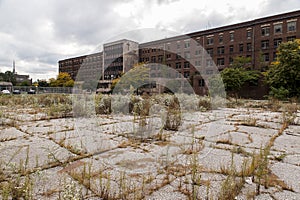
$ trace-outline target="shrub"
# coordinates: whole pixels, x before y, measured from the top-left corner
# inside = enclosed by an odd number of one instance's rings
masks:
[[[95,98],[95,110],[96,114],[110,114],[112,112],[111,103],[111,96],[107,95],[96,95]]]
[[[165,118],[164,129],[166,130],[170,130],[177,131],[182,123],[181,119],[182,119],[180,108],[180,105],[178,100],[174,95],[171,99],[167,99],[165,102],[165,106],[167,107],[167,112]]]

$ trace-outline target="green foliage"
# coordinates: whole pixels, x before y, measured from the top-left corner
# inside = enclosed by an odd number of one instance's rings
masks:
[[[118,93],[121,92],[121,93],[128,90],[129,92],[130,87],[133,87],[135,91],[139,92],[138,91],[139,88],[149,83],[149,69],[147,66],[143,65],[137,65],[125,74],[123,75],[119,81],[120,82],[114,83],[116,84],[114,88],[114,93]]]
[[[251,67],[251,57],[237,56],[239,57],[236,57],[234,58],[232,66],[235,68],[247,68],[247,69]]]
[[[50,82],[50,86],[53,87],[73,87],[74,85],[74,79],[73,81],[71,77],[68,73],[62,72],[57,76],[57,79],[53,79],[53,78],[49,80]]]
[[[277,60],[271,64],[270,69],[266,73],[266,82],[270,85],[271,89],[270,95],[278,98],[295,97],[300,97],[300,86],[299,88],[300,82],[300,40],[296,40],[292,42],[283,43],[279,46],[277,56]]]
[[[45,80],[37,80],[38,86],[41,87],[49,87],[49,83]]]
[[[30,86],[30,82],[27,80],[26,80],[22,82],[21,81],[20,86]]]
[[[10,82],[14,85],[16,85],[16,79],[14,74],[12,73],[14,72],[8,71],[4,72],[6,73],[0,73],[0,81]]]
[[[289,94],[289,90],[284,88],[284,87],[281,86],[280,88],[275,88],[271,86],[271,90],[269,94],[276,99],[284,100],[288,98]]]
[[[225,68],[221,73],[221,74],[224,84],[226,91],[231,91],[235,93],[236,93],[243,87],[245,83],[249,83],[256,84],[260,76],[260,74],[258,71],[248,70],[247,70],[243,68]]]

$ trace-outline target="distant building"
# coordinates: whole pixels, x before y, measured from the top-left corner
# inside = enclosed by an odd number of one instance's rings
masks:
[[[10,90],[8,91],[12,92],[13,86],[14,85],[10,82],[0,82],[0,92],[3,90]]]
[[[102,70],[103,60],[103,54],[101,51],[100,53],[96,53],[88,55],[85,55],[77,57],[61,60],[59,62],[59,73],[64,72],[68,73],[74,81],[75,80],[79,81],[95,79],[98,72]],[[80,78],[79,76],[77,77],[79,70],[81,70],[80,73]]]
[[[15,61],[13,61],[13,73],[16,81],[16,85],[28,85],[28,86],[32,85],[32,78],[31,80],[29,75],[25,75],[17,74],[15,67]]]
[[[212,74],[211,66],[215,64],[219,71],[231,66],[235,57],[242,56],[251,58],[250,68],[261,71],[265,71],[268,67],[276,58],[277,47],[283,42],[291,41],[300,38],[300,10],[291,12],[265,17],[231,25],[186,34],[140,44],[127,40],[121,40],[104,45],[103,55],[102,59],[103,63],[99,60],[99,67],[102,63],[102,75],[99,86],[109,89],[112,79],[119,77],[122,73],[126,73],[129,69],[133,67],[133,63],[141,62],[151,64],[151,77],[159,78],[162,74],[155,64],[165,65],[181,74],[181,77],[175,74],[175,79],[186,79],[197,94],[208,94],[207,85],[203,77]],[[68,62],[69,70],[72,74],[76,74],[81,66],[72,64],[71,63],[78,58],[70,58],[59,62],[59,71],[65,70],[63,63]],[[266,91],[260,86],[247,91],[247,94],[263,96]],[[203,50],[209,56],[204,56]],[[199,68],[203,69],[199,74]],[[130,59],[126,59],[128,54]],[[140,50],[137,53],[136,49]]]
[[[75,80],[78,82],[85,82],[98,81],[99,90],[97,91],[104,92],[110,92],[110,87],[113,79],[120,77],[124,73],[131,69],[133,65],[138,62],[138,43],[128,40],[122,40],[116,41],[104,44],[104,51],[102,52],[77,57],[61,60],[59,62],[59,72],[64,72],[69,73],[73,80]]]
[[[102,76],[99,82],[99,87],[97,91],[106,93],[111,91],[112,80],[118,78],[123,74],[127,72],[136,64],[137,64],[139,59],[138,54],[138,50],[139,46],[137,42],[132,41],[124,39],[125,40],[121,40],[112,42],[104,44],[103,51],[103,58],[104,68],[102,68]]]

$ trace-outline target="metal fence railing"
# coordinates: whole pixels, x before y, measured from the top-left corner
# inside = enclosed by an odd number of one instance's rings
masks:
[[[73,88],[71,87],[42,87],[26,86],[13,86],[13,90],[18,90],[22,93],[28,93],[31,89],[31,91],[34,90],[36,94],[49,93],[72,93]]]

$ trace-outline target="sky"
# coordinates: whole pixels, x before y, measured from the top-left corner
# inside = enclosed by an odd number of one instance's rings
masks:
[[[300,9],[300,0],[254,0],[250,1],[234,0],[110,0],[89,0],[85,1],[77,0],[0,0],[0,72],[12,71],[12,64],[14,59],[18,74],[28,74],[34,80],[55,78],[58,73],[58,61],[64,59],[100,51],[102,44],[114,38],[122,38],[130,35],[135,41],[144,42],[151,39],[157,39],[227,25],[263,17],[292,11]],[[142,29],[144,37],[136,37],[131,33],[141,32]],[[154,30],[158,30],[158,34],[154,34]]]

